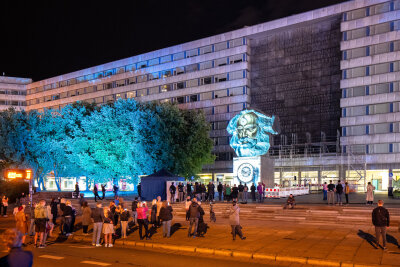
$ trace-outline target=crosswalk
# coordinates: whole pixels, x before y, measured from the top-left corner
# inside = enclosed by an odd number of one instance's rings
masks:
[[[108,263],[95,261],[89,261],[85,260],[80,262],[82,264],[86,264],[100,266],[109,266],[112,264]],[[42,258],[54,260],[62,260],[66,258],[61,256],[47,255],[42,255],[38,257],[41,258]]]

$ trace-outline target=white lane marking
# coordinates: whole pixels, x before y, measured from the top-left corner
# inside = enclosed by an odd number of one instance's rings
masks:
[[[82,261],[81,263],[91,264],[93,265],[104,266],[108,266],[112,264],[107,263],[98,262],[92,261]]]
[[[75,248],[79,248],[88,249],[92,249],[96,247],[90,246],[70,246],[68,247]]]
[[[60,260],[66,258],[64,257],[55,256],[49,255],[40,255],[42,256],[38,256],[42,258],[47,258],[56,260]]]

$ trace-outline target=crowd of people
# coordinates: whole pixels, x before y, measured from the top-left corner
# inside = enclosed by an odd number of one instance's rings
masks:
[[[328,205],[335,205],[335,200],[337,205],[349,205],[350,186],[347,182],[339,180],[335,185],[331,179],[329,183],[325,182],[322,187],[323,191],[323,200],[326,201]],[[375,187],[369,181],[368,183],[366,193],[366,205],[372,205],[374,201],[374,193]],[[343,198],[343,194],[345,198],[345,204]]]

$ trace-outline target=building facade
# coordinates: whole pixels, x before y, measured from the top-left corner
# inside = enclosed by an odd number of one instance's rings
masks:
[[[25,110],[26,106],[26,96],[27,84],[33,83],[31,79],[2,76],[0,76],[0,110],[4,110],[12,107],[18,110]]]
[[[119,99],[134,98],[140,101],[174,102],[184,109],[203,109],[212,127],[210,136],[214,141],[215,164],[203,168],[202,179],[230,181],[232,177],[232,159],[235,155],[229,144],[229,138],[226,128],[229,120],[243,109],[252,108],[277,117],[276,129],[281,133],[272,139],[270,156],[275,158],[275,180],[277,184],[320,184],[331,179],[347,179],[355,190],[363,191],[367,182],[372,182],[378,190],[387,190],[400,175],[400,99],[399,85],[400,77],[400,0],[355,0],[201,39],[35,82],[26,85],[27,94],[26,98],[27,110],[58,109],[76,101],[94,102],[99,105]]]

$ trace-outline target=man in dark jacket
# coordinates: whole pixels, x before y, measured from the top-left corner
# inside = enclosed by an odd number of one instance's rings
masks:
[[[208,186],[207,184],[208,195],[208,199],[210,202],[214,200],[215,186],[212,182],[209,182]]]
[[[244,201],[243,197],[244,185],[242,185],[241,181],[238,187],[238,202],[240,199],[243,203]]]
[[[192,187],[191,183],[188,182],[186,186],[186,191],[188,197],[189,195],[191,199],[192,197]]]
[[[178,187],[178,191],[179,197],[178,195],[179,201],[179,202],[183,202],[184,200],[184,185],[180,182],[179,181]]]
[[[221,181],[217,187],[218,194],[219,198],[219,201],[222,201],[223,184],[222,186],[222,184]]]
[[[99,195],[98,194],[98,188],[96,184],[95,183],[93,191],[95,200],[95,202],[97,202],[97,198],[100,199],[101,199]]]
[[[94,223],[93,226],[93,232],[92,245],[95,246],[100,247],[100,237],[101,235],[104,218],[104,214],[101,203],[97,203],[96,206],[96,207],[92,212],[92,218]]]
[[[135,225],[137,225],[138,222],[137,221],[138,216],[137,213],[138,201],[138,197],[135,197],[135,199],[132,203],[132,217]]]
[[[192,201],[192,203],[189,208],[189,217],[190,225],[188,229],[188,237],[192,236],[192,227],[194,223],[194,227],[193,238],[197,237],[196,236],[198,225],[199,220],[200,216],[205,214],[204,211],[198,203],[196,198],[195,197]]]
[[[343,187],[340,180],[339,180],[337,185],[336,186],[336,197],[337,201],[336,205],[342,205],[342,201]]]
[[[174,203],[176,198],[175,196],[176,192],[176,188],[173,181],[170,187],[169,186],[170,196],[170,202],[173,203]]]
[[[141,199],[141,184],[140,182],[137,186],[138,197],[140,201]]]
[[[78,198],[80,193],[79,185],[78,182],[76,182],[75,187],[75,197]]]
[[[256,188],[254,184],[253,182],[250,188],[252,199],[253,202],[256,202]]]
[[[102,194],[102,199],[106,198],[105,197],[106,189],[106,185],[105,184],[101,184]]]
[[[330,180],[330,182],[328,186],[328,205],[330,204],[334,205],[335,203],[334,204],[335,200],[334,199],[335,189],[336,191],[335,186],[332,182],[332,180]]]
[[[384,250],[388,249],[386,247],[386,228],[390,226],[389,225],[390,220],[389,213],[387,209],[383,207],[384,202],[381,200],[378,201],[378,207],[373,210],[372,215],[372,222],[375,227],[376,237],[376,243],[379,247],[379,242],[380,236],[382,236],[383,248]]]

